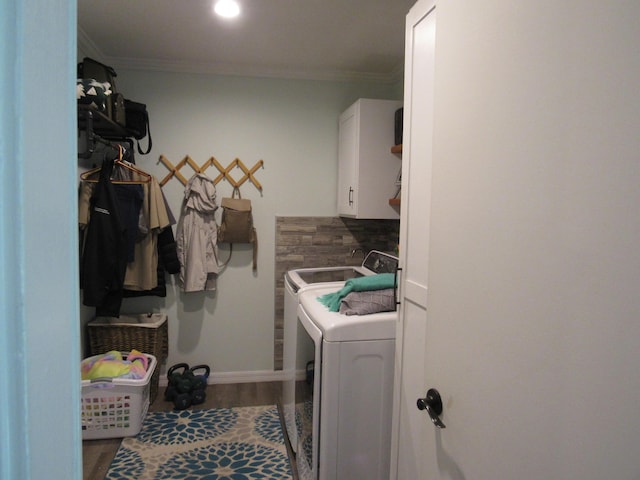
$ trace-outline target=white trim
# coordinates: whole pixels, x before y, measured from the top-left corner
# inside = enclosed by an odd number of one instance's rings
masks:
[[[263,371],[229,372],[211,373],[208,379],[208,385],[219,384],[249,383],[264,382],[283,381],[285,378],[283,371],[272,371],[267,370]],[[169,384],[166,375],[160,377],[159,382],[159,386],[165,387]]]
[[[380,73],[360,72],[344,70],[323,70],[311,69],[299,70],[284,68],[258,67],[254,65],[237,65],[229,63],[215,62],[198,63],[194,62],[171,61],[141,58],[113,57],[106,56],[102,52],[84,31],[78,26],[78,48],[85,55],[111,66],[117,70],[133,70],[220,75],[231,75],[247,77],[281,78],[299,80],[336,81],[355,81],[385,83],[394,83],[402,79],[402,63],[398,64],[390,73]]]
[[[397,69],[387,74],[339,70],[325,70],[309,69],[299,70],[284,68],[259,67],[248,65],[237,65],[228,63],[216,62],[199,63],[195,62],[168,61],[153,59],[118,57],[105,57],[102,61],[118,70],[134,70],[202,74],[225,75],[251,77],[278,78],[300,80],[329,81],[357,81],[383,83],[394,83],[401,78]]]
[[[79,26],[77,28],[77,49],[81,53],[83,57],[89,57],[101,62],[104,62],[105,55],[103,53],[93,41],[87,33]]]

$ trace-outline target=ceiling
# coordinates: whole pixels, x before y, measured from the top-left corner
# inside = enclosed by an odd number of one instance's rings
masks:
[[[243,14],[234,20],[223,20],[212,13],[211,0],[78,0],[78,48],[85,54],[118,68],[138,68],[156,70],[324,80],[366,80],[392,82],[402,77],[405,15],[416,0],[239,0]]]

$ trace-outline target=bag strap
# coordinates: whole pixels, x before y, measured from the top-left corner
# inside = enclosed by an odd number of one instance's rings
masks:
[[[147,130],[148,140],[148,144],[147,151],[143,152],[140,146],[140,142],[141,141],[137,140],[137,147],[138,151],[141,155],[145,155],[149,153],[152,147],[152,139],[151,135],[150,130],[149,116],[147,111],[145,111],[144,116],[145,114],[145,119]]]
[[[253,248],[253,263],[252,267],[253,271],[257,271],[257,261],[258,245],[257,234],[255,228],[253,230],[253,240],[252,244]],[[233,250],[233,243],[229,243],[229,250],[230,254],[226,261],[222,264],[219,263],[218,256],[214,248],[214,254],[216,261],[217,266],[221,269],[226,267],[230,261],[232,256]]]
[[[231,198],[235,198],[237,193],[238,199],[242,199],[239,187],[238,186],[234,186]]]
[[[229,256],[225,262],[221,265],[218,258],[217,249],[214,248],[214,254],[217,266],[221,269],[225,268],[227,266],[231,259],[233,251],[232,246],[234,245],[231,243],[229,243],[229,252],[230,252]]]
[[[253,247],[253,271],[257,271],[257,262],[258,244],[257,233],[255,228],[254,227],[252,232],[253,236],[253,243],[252,241]]]

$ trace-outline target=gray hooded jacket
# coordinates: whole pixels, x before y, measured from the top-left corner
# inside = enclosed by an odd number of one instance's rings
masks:
[[[219,269],[217,261],[217,224],[215,219],[216,203],[216,190],[213,180],[203,174],[195,174],[187,184],[179,221],[177,227],[177,251],[180,264],[179,282],[184,292],[192,292],[216,289]]]

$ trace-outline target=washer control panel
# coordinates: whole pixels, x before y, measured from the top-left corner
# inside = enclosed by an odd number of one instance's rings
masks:
[[[398,258],[389,254],[375,250],[371,250],[364,259],[362,266],[372,271],[377,274],[386,273],[396,273],[399,261]]]

